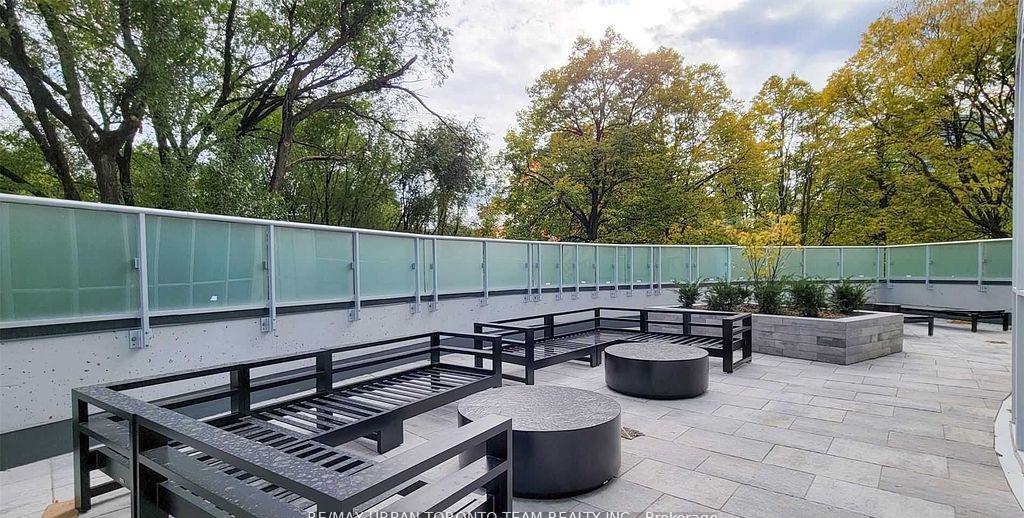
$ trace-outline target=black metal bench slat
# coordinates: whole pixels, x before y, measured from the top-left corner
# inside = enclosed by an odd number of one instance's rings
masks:
[[[481,486],[489,483],[502,472],[508,468],[507,461],[486,455],[440,480],[429,483],[424,487],[390,505],[386,506],[382,511],[386,513],[429,513],[443,511],[458,503],[466,496],[473,492],[472,488]]]

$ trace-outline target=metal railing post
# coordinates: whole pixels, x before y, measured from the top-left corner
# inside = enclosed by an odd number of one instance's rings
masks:
[[[593,300],[599,298],[599,293],[601,285],[600,276],[600,247],[595,245],[594,250],[594,280],[595,278],[594,286],[595,290],[592,296]]]
[[[415,314],[420,312],[423,277],[421,265],[422,263],[422,239],[418,237],[414,239],[414,258],[410,268],[414,271],[415,282],[414,283],[414,300],[410,305],[410,313]]]
[[[987,291],[983,283],[984,265],[984,256],[983,243],[979,242],[977,245],[977,287],[978,291],[982,292]]]
[[[886,264],[885,272],[885,276],[886,284],[887,288],[892,288],[891,277],[891,255],[888,247],[885,247],[885,266]]]
[[[540,301],[542,298],[544,282],[543,281],[543,262],[542,245],[538,244],[536,246],[536,260],[535,264],[536,274],[536,291],[534,295],[534,301]]]
[[[438,310],[438,293],[439,289],[438,282],[437,242],[437,239],[431,239],[432,243],[431,269],[432,281],[432,299],[428,306],[428,310],[432,312]]]
[[[844,278],[844,248],[840,246],[839,251],[839,263],[838,261],[839,278],[840,280]]]
[[[532,279],[532,261],[533,243],[527,243],[526,271],[526,283],[527,289],[526,294],[524,297],[524,303],[531,301],[533,280]]]
[[[649,250],[650,254],[649,261],[649,285],[647,293],[648,296],[652,295],[654,290],[654,281],[656,273],[655,270],[655,260],[654,247],[650,245]]]
[[[931,251],[931,246],[926,244],[925,249],[925,281],[926,289],[933,289],[931,282],[931,272],[932,268]]]
[[[573,300],[577,300],[579,298],[580,290],[580,277],[579,258],[580,248],[577,243],[574,247],[574,254],[575,290],[573,294]]]
[[[731,262],[732,254],[732,249],[729,245],[726,249],[726,283],[731,285],[732,279],[732,260]]]
[[[481,306],[486,306],[489,301],[489,289],[488,266],[487,241],[482,241],[482,261],[481,265],[482,269],[483,298],[481,302]]]
[[[149,347],[150,322],[148,286],[148,270],[146,222],[146,213],[139,213],[137,220],[137,234],[138,244],[137,248],[139,255],[136,261],[136,266],[138,277],[140,329],[136,332],[129,332],[129,349],[136,349]]]
[[[635,272],[634,247],[628,245],[629,253],[629,282],[628,286],[627,297],[632,297],[633,295],[634,282],[636,277]]]
[[[655,292],[656,295],[661,295],[663,288],[663,266],[664,268],[663,259],[663,247],[657,247],[658,252],[658,256],[657,267],[658,277],[657,288]]]
[[[360,243],[358,232],[353,232],[352,237],[352,258],[351,269],[353,273],[353,307],[349,312],[349,321],[357,321],[360,317],[361,302],[360,277],[359,259],[360,255],[360,251],[359,247]]]
[[[267,250],[268,292],[268,325],[262,330],[265,332],[273,332],[277,330],[277,305],[278,307],[276,280],[276,229],[274,225],[270,225],[267,230],[268,234],[267,243]]]
[[[615,299],[618,295],[620,281],[619,278],[619,247],[617,245],[614,249],[614,253],[615,261],[613,265],[613,290],[610,296]]]
[[[564,254],[563,245],[559,244],[558,247],[559,248],[558,255],[558,260],[556,264],[556,270],[558,274],[558,291],[556,296],[556,300],[561,300],[563,296],[564,272]]]

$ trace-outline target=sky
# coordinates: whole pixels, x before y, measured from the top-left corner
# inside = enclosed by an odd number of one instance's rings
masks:
[[[514,126],[516,112],[528,106],[526,90],[543,71],[564,64],[577,36],[598,38],[611,26],[644,51],[663,46],[677,49],[688,63],[717,63],[737,100],[750,100],[769,76],[795,73],[820,89],[830,75],[857,49],[862,31],[895,2],[888,0],[450,0],[446,23],[453,31],[451,46],[453,69],[443,84],[418,88],[428,105],[443,114],[463,120],[476,119],[489,136],[491,152],[500,151],[505,133]]]

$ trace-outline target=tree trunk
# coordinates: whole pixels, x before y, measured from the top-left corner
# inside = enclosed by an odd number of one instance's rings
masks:
[[[123,199],[116,161],[116,153],[109,153],[98,151],[87,152],[87,155],[94,168],[96,175],[96,181],[100,196],[100,201],[104,203],[115,204],[123,204]]]

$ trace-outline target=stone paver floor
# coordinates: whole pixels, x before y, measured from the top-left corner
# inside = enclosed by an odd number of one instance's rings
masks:
[[[892,516],[909,517],[1024,516],[1005,481],[993,448],[993,417],[1009,390],[1010,335],[988,324],[976,335],[962,326],[940,322],[933,337],[928,337],[922,325],[907,325],[904,352],[846,367],[756,354],[752,363],[727,376],[713,360],[709,392],[696,399],[673,401],[650,401],[614,394],[603,385],[603,369],[568,363],[537,372],[538,383],[568,385],[612,395],[622,404],[622,424],[645,434],[624,442],[621,475],[597,491],[569,499],[550,501],[515,500],[516,511],[670,511],[744,517],[803,517]],[[64,455],[0,473],[0,514],[2,518],[39,515],[48,502],[73,498],[70,455]],[[390,456],[455,426],[454,404],[406,422],[406,443]],[[123,491],[99,498],[87,517],[127,516],[128,500]]]

